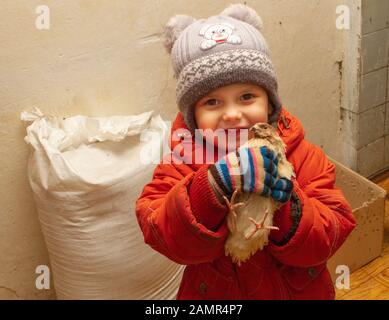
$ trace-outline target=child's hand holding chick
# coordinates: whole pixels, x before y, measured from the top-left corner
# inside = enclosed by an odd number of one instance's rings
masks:
[[[264,146],[262,147],[244,147],[240,148],[235,152],[231,152],[209,167],[210,177],[210,181],[218,194],[225,195],[230,199],[234,192],[258,193],[263,196],[271,196],[274,200],[282,203],[287,202],[290,198],[293,187],[292,183],[288,178],[278,178],[278,165],[279,159],[273,151]]]

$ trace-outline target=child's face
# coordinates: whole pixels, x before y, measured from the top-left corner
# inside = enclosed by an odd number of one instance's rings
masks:
[[[198,101],[195,106],[195,120],[199,129],[210,129],[214,131],[217,129],[236,129],[236,147],[239,147],[240,141],[239,131],[243,130],[247,130],[257,122],[268,122],[268,115],[273,110],[269,110],[268,96],[265,90],[261,87],[257,85],[249,83],[236,83],[213,90]],[[225,149],[229,145],[233,142],[227,140],[225,144],[222,139],[217,139],[215,135],[205,135],[207,141]],[[248,137],[250,139],[250,131]]]

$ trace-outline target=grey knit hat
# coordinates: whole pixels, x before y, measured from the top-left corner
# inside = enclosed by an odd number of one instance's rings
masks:
[[[186,15],[176,15],[169,20],[164,29],[164,44],[167,52],[171,54],[172,64],[177,81],[176,92],[177,104],[183,116],[188,129],[193,133],[196,126],[193,109],[198,100],[214,89],[236,82],[249,82],[260,85],[266,90],[274,111],[269,116],[269,124],[277,121],[281,111],[281,103],[277,91],[278,87],[276,74],[270,59],[270,55],[266,41],[260,31],[263,25],[261,19],[253,9],[243,4],[232,4],[219,14],[205,19],[196,19]]]

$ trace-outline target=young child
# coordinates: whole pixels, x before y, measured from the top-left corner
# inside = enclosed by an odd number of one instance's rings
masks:
[[[176,299],[335,299],[335,291],[325,263],[343,243],[355,226],[352,210],[339,189],[335,187],[335,168],[320,148],[304,139],[304,130],[299,120],[282,106],[277,91],[277,81],[266,42],[260,31],[262,27],[261,19],[254,10],[244,5],[236,4],[228,7],[218,15],[198,20],[181,14],[170,19],[165,28],[165,45],[172,58],[172,62],[177,80],[177,103],[180,109],[171,129],[170,146],[173,151],[155,168],[152,181],[145,186],[136,203],[136,215],[147,244],[173,261],[186,266]],[[229,233],[225,217],[230,210],[225,199],[230,199],[234,192],[256,192],[284,203],[274,214],[273,225],[279,228],[270,232],[268,245],[240,265],[233,263],[230,257],[225,255],[224,246]],[[196,152],[225,149],[234,141],[239,145],[239,133],[259,122],[267,122],[275,128],[286,145],[286,157],[294,167],[296,179],[277,179],[277,157],[268,149],[248,150],[253,157],[244,156],[242,150],[230,152],[220,157],[216,151],[212,163],[194,161]],[[215,139],[216,135],[201,135],[205,143],[200,145],[196,129],[222,130],[238,129],[236,141]],[[251,169],[250,174],[236,177],[227,164],[234,159],[243,167]]]

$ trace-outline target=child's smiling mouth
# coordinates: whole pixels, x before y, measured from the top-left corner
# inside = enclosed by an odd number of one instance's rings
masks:
[[[236,136],[241,135],[241,133],[245,133],[249,134],[249,128],[245,127],[239,127],[235,128],[232,128],[224,129],[225,133],[227,136],[232,134],[232,136],[235,132]]]
[[[237,145],[238,147],[241,143],[245,143],[248,140],[250,139],[250,134],[251,132],[248,127],[234,127],[236,128],[231,128],[223,129],[224,131],[226,142],[228,144],[232,143]]]

